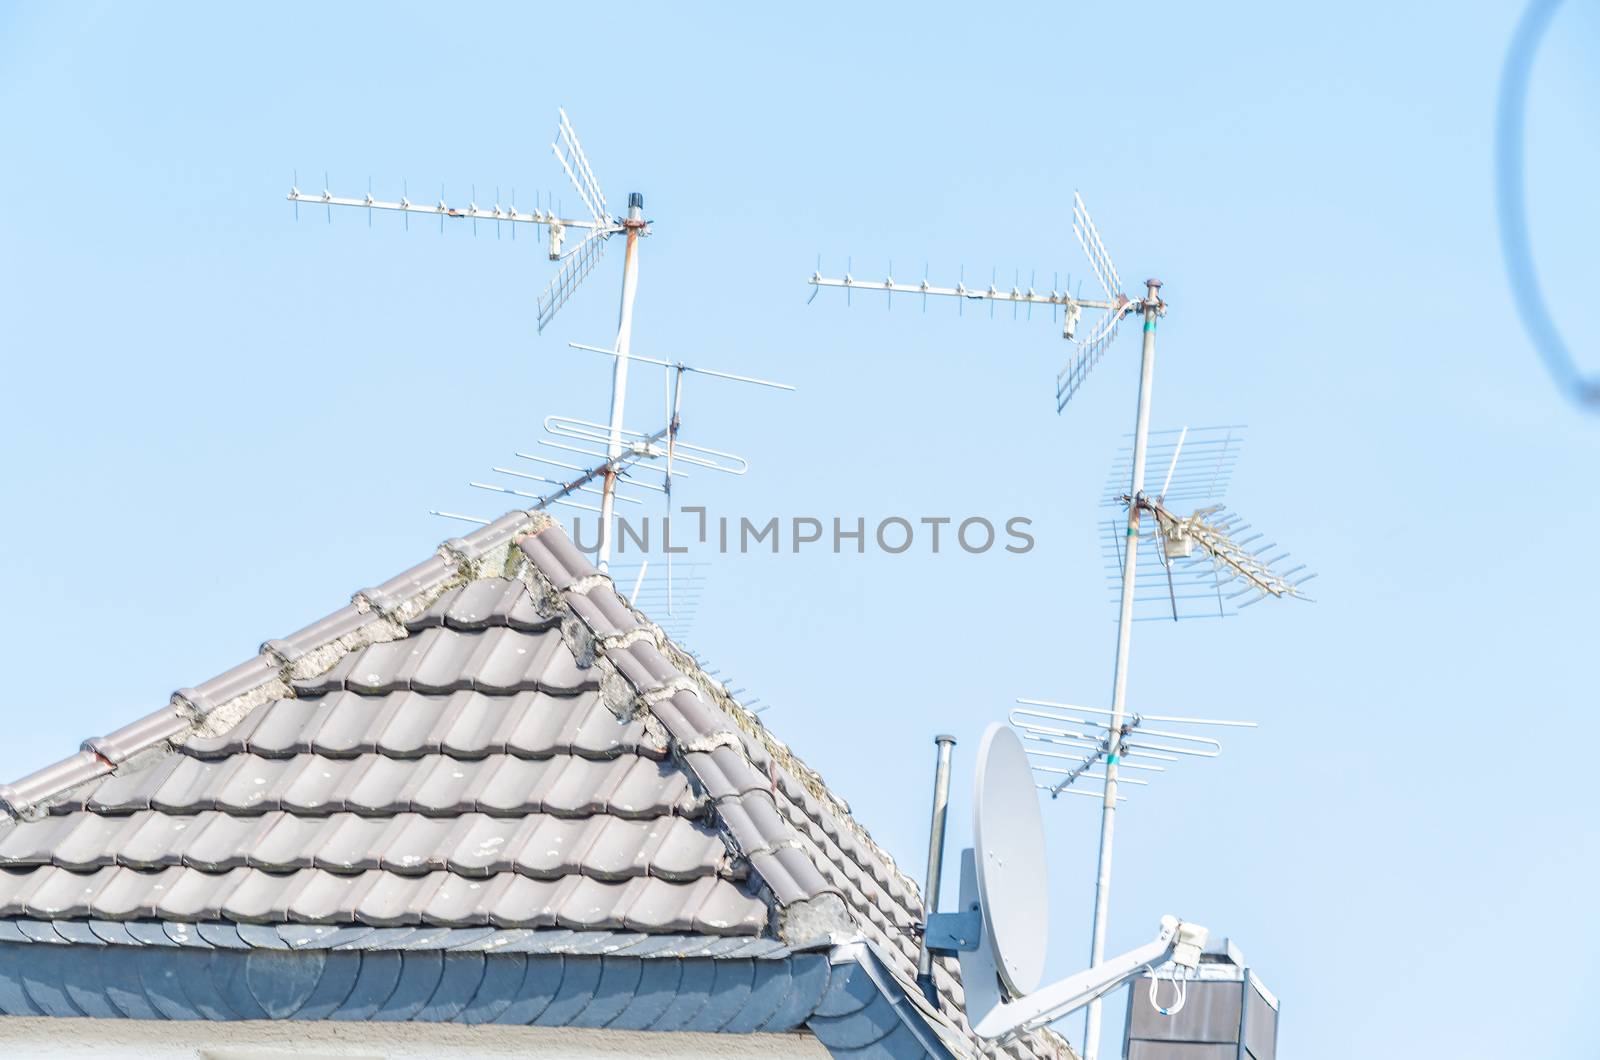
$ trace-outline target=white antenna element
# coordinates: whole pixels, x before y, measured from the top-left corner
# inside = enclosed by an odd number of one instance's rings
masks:
[[[472,487],[536,500],[535,509],[557,504],[597,513],[601,523],[598,567],[608,571],[614,535],[614,502],[641,503],[640,499],[616,491],[618,479],[626,479],[632,486],[663,493],[670,513],[673,480],[702,470],[743,476],[750,464],[738,454],[684,441],[681,437],[684,377],[694,375],[791,392],[796,388],[783,383],[580,343],[569,343],[570,347],[611,357],[619,368],[635,361],[664,369],[669,421],[653,432],[627,429],[620,420],[626,388],[626,372],[619,385],[614,374],[613,418],[607,423],[554,415],[545,417],[544,428],[549,437],[539,439],[540,445],[585,458],[577,464],[521,451],[515,455],[522,459],[576,473],[576,477],[563,480],[503,467],[493,468],[498,474],[558,486],[554,491],[526,492],[494,483],[474,481]],[[672,601],[674,559],[668,553],[665,575],[669,607]],[[600,507],[571,499],[577,492],[600,496]],[[644,473],[662,476],[659,481],[641,477]]]
[[[405,195],[398,203],[377,201],[370,193],[361,199],[335,197],[325,189],[321,196],[307,196],[294,185],[288,196],[298,210],[300,201],[312,201],[332,205],[366,208],[370,219],[373,209],[398,210],[408,216],[413,212],[437,214],[442,230],[445,218],[487,219],[512,222],[513,235],[517,222],[544,226],[549,232],[549,258],[563,263],[536,302],[536,326],[541,333],[598,262],[609,237],[624,232],[627,238],[615,351],[621,354],[614,368],[605,466],[596,469],[600,480],[602,550],[599,565],[604,571],[609,552],[616,479],[623,453],[622,425],[625,407],[628,360],[638,273],[638,239],[649,232],[640,192],[629,193],[627,215],[620,220],[609,216],[605,198],[565,110],[558,108],[558,126],[552,150],[587,211],[587,217],[562,217],[548,207],[528,215],[496,203],[491,211],[480,210],[474,201],[465,210],[448,205],[442,190],[437,207],[414,205]],[[563,250],[567,229],[586,231],[586,237],[572,250]],[[576,492],[592,478],[592,474],[567,492]],[[501,492],[525,495],[502,487]]]
[[[325,188],[320,195],[302,193],[295,182],[288,195],[297,212],[301,202],[325,205],[331,218],[331,206],[366,209],[370,223],[373,210],[396,211],[405,214],[408,228],[410,214],[436,215],[440,218],[441,232],[446,218],[472,220],[475,234],[477,219],[511,223],[514,237],[517,224],[543,226],[549,234],[549,259],[564,263],[536,301],[536,328],[541,332],[598,262],[611,235],[628,232],[630,256],[636,252],[636,236],[648,233],[648,224],[641,218],[642,198],[637,192],[630,195],[628,217],[620,219],[609,216],[605,199],[565,111],[558,108],[558,129],[552,149],[585,208],[587,217],[560,217],[550,206],[527,213],[497,202],[488,210],[481,209],[474,200],[464,207],[447,204],[442,187],[437,205],[411,202],[405,194],[398,202],[375,199],[370,191],[362,198],[335,196]],[[631,318],[630,262],[636,284],[636,262],[632,256],[624,267],[623,318]],[[571,250],[563,250],[568,229],[584,232],[584,238]]]
[[[1302,564],[1283,567],[1289,555],[1220,504],[1237,464],[1244,427],[1234,426],[1151,431],[1147,459],[1168,467],[1160,492],[1141,501],[1142,509],[1154,516],[1140,533],[1137,580],[1146,587],[1135,595],[1135,620],[1228,617],[1268,596],[1307,599],[1302,586],[1316,576]],[[1109,584],[1120,588],[1126,559],[1126,514],[1106,518],[1101,526],[1102,556]],[[1131,449],[1124,447],[1110,472],[1101,505],[1125,513],[1131,502],[1125,486],[1131,475]],[[1192,512],[1187,517],[1177,513],[1179,504]]]
[[[1122,284],[1080,195],[1074,192],[1073,231],[1106,297],[1101,299],[1075,297],[1065,289],[1036,290],[1031,281],[1025,289],[1017,281],[1008,289],[999,289],[993,281],[985,288],[967,288],[963,279],[954,287],[934,286],[925,279],[919,284],[897,283],[891,275],[882,281],[858,280],[848,271],[841,277],[824,277],[819,269],[807,280],[814,288],[845,288],[847,296],[855,290],[884,291],[891,302],[895,294],[922,295],[925,307],[928,295],[988,302],[992,310],[996,303],[1012,303],[1014,311],[1021,306],[1039,306],[1051,306],[1053,320],[1058,309],[1062,312],[1064,340],[1074,341],[1077,349],[1057,377],[1057,412],[1063,409],[1114,338],[1121,321],[1130,314],[1142,311],[1153,301],[1157,315],[1165,315],[1165,306],[1151,287],[1145,301],[1133,300],[1123,292]],[[1098,319],[1087,337],[1077,340],[1078,326],[1083,309],[1101,310],[1104,315]]]
[[[679,440],[684,377],[693,374],[793,392],[795,388],[783,383],[688,365],[683,362],[630,356],[624,331],[631,329],[631,303],[625,296],[623,328],[619,329],[619,342],[614,350],[572,342],[571,347],[610,356],[614,361],[612,417],[607,432],[605,457],[609,462],[621,459],[625,442],[640,436],[623,428],[622,419],[626,394],[627,366],[632,359],[666,369],[670,410],[668,424],[659,435],[665,439],[665,444],[644,454],[664,460],[664,487],[669,509],[674,463],[679,460],[707,469],[742,475],[748,467],[748,462],[732,453],[684,443]],[[598,567],[604,572],[609,562],[613,529],[611,506],[602,501]],[[565,421],[581,430],[598,426],[580,421]],[[608,488],[614,485],[614,474],[608,482]]]
[[[1123,768],[1163,774],[1169,765],[1187,758],[1215,759],[1223,750],[1220,740],[1188,731],[1188,726],[1256,728],[1256,722],[1133,713],[1129,714],[1120,729],[1113,730],[1107,720],[1110,710],[1021,697],[1016,701],[1024,706],[1011,710],[1009,721],[1033,746],[1026,748],[1031,767],[1039,777],[1037,788],[1051,792],[1052,798],[1064,793],[1103,798],[1104,791],[1073,787],[1081,781],[1104,781],[1105,775],[1090,770],[1115,756]],[[1123,777],[1123,783],[1147,784],[1142,780]]]
[[[1052,984],[1037,988],[1044,967],[1048,889],[1042,822],[1027,757],[1015,733],[1001,724],[990,724],[981,740],[974,790],[974,847],[962,851],[960,913],[944,914],[930,910],[923,935],[929,952],[956,956],[961,964],[967,1018],[976,1036],[991,1040],[1037,1029],[1087,1005],[1148,969],[1171,962],[1173,978],[1181,982],[1198,969],[1200,953],[1209,934],[1204,927],[1163,916],[1160,931],[1152,942]],[[1181,1000],[1159,1012],[1172,1015],[1182,1006]]]

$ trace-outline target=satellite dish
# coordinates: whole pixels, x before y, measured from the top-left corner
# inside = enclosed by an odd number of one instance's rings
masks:
[[[924,943],[929,955],[955,956],[960,961],[968,1021],[976,1036],[989,1042],[1047,1025],[1161,964],[1172,963],[1174,980],[1194,978],[1208,934],[1203,926],[1164,916],[1155,940],[1040,988],[1046,953],[1047,919],[1047,883],[1041,814],[1028,757],[1014,730],[997,722],[986,729],[979,748],[974,790],[974,847],[962,850],[960,912],[942,914],[930,908],[924,926]],[[1179,1010],[1187,987],[1179,983],[1177,1003],[1157,1010],[1167,1016]],[[941,763],[947,762],[948,751],[941,736]],[[943,830],[936,808],[935,837]],[[936,854],[939,839],[929,845]]]
[[[1016,997],[1028,995],[1038,987],[1044,971],[1048,933],[1048,894],[1043,825],[1031,765],[1017,734],[1005,724],[993,723],[985,731],[978,752],[974,791],[976,866],[979,898],[987,942],[1003,985]]]

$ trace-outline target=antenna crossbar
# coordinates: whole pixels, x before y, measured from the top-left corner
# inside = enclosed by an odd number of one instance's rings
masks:
[[[1124,297],[1105,300],[1075,298],[1064,291],[1040,292],[1032,288],[1011,287],[1005,290],[992,285],[972,289],[962,284],[955,287],[934,286],[925,282],[918,284],[899,283],[890,278],[880,281],[859,280],[848,274],[842,277],[825,277],[818,271],[807,280],[813,286],[870,291],[885,291],[891,294],[928,295],[983,301],[1064,307],[1076,306],[1089,309],[1116,310],[1134,304]]]
[[[434,204],[414,202],[404,198],[397,202],[381,200],[370,197],[356,198],[334,196],[327,192],[312,194],[301,192],[297,187],[291,189],[287,197],[290,202],[442,216],[457,219],[469,219],[548,226],[554,224],[564,227],[614,232],[622,227],[608,220],[559,218],[552,212],[535,210],[531,213],[518,211],[515,207],[503,207],[497,203],[488,210],[481,209],[474,202],[465,207],[451,206],[443,201]]]

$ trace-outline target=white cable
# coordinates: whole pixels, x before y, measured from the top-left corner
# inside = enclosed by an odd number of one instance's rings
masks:
[[[1182,1010],[1186,1002],[1187,992],[1187,978],[1175,972],[1173,979],[1174,985],[1174,1003],[1169,1007],[1163,1007],[1158,1000],[1158,985],[1161,980],[1151,965],[1149,969],[1151,977],[1148,995],[1150,1003],[1161,1016],[1168,1017],[1175,1015]]]

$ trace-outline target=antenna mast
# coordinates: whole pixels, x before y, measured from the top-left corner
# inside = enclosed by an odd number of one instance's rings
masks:
[[[1057,413],[1064,409],[1113,340],[1123,319],[1136,313],[1143,318],[1141,357],[1122,569],[1117,643],[1114,663],[1112,704],[1104,760],[1102,813],[1091,946],[1091,966],[1098,966],[1104,960],[1119,779],[1127,714],[1126,700],[1142,513],[1152,511],[1157,523],[1157,536],[1164,545],[1169,531],[1203,550],[1219,568],[1244,576],[1265,595],[1299,595],[1293,587],[1266,579],[1251,580],[1220,527],[1209,547],[1203,535],[1180,529],[1181,521],[1150,501],[1144,491],[1158,319],[1166,313],[1159,279],[1147,279],[1143,299],[1130,298],[1080,195],[1073,194],[1073,231],[1105,298],[1086,300],[1053,288],[1046,295],[1016,282],[1006,291],[992,283],[985,289],[967,288],[963,280],[954,287],[900,284],[891,276],[880,282],[858,281],[848,272],[841,278],[825,278],[819,269],[808,280],[814,288],[843,287],[848,295],[855,289],[884,291],[891,303],[895,294],[921,294],[952,297],[962,306],[969,300],[996,304],[1011,303],[1015,314],[1020,307],[1049,306],[1063,315],[1062,336],[1077,348],[1056,377]],[[1101,1003],[1097,997],[1087,1007],[1083,1060],[1097,1060],[1102,1019]],[[1080,314],[1085,308],[1103,311],[1086,338],[1076,339]]]
[[[641,193],[634,192],[629,195],[628,217],[624,222],[626,241],[618,331],[615,348],[617,354],[614,366],[607,457],[608,461],[601,508],[599,553],[597,566],[602,573],[608,570],[612,540],[613,515],[617,472],[616,463],[622,456],[622,438],[634,304],[637,287],[638,267],[638,240],[646,224],[642,216],[643,198]]]

